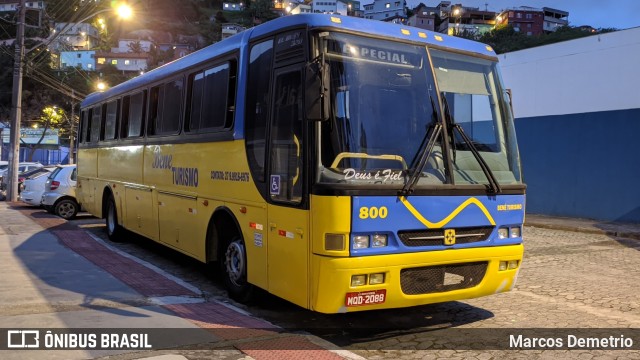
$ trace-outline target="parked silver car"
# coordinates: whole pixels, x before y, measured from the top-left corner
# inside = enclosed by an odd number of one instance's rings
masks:
[[[74,217],[80,209],[80,207],[76,200],[75,192],[76,188],[77,174],[76,165],[60,165],[50,175],[45,184],[45,191],[42,197],[42,204],[45,209],[65,219],[70,219]]]

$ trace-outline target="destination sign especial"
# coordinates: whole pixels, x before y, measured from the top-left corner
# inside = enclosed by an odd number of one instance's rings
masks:
[[[379,62],[391,63],[395,64],[413,66],[419,66],[419,62],[416,58],[416,54],[407,53],[365,46],[355,46],[351,44],[341,43],[341,42],[329,47],[334,52],[339,53],[340,55],[371,60]]]

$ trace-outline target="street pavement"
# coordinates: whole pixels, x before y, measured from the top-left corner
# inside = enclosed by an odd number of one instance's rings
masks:
[[[61,359],[94,358],[134,359],[149,358],[164,360],[179,359],[358,359],[362,357],[307,333],[284,330],[226,302],[204,296],[201,290],[92,236],[89,232],[59,218],[20,204],[0,202],[0,313],[0,328],[84,329],[145,329],[149,332],[171,329],[162,340],[163,348],[148,350],[59,350],[55,351],[29,350],[0,351],[1,359],[48,358]],[[535,228],[585,233],[585,237],[603,235],[640,240],[640,224],[601,223],[586,220],[527,215],[525,224],[536,232]],[[612,312],[628,314],[611,326],[624,327],[640,324],[637,308],[625,309],[626,304],[636,300],[618,301],[626,296],[633,297],[636,291],[620,288],[620,294],[603,294],[596,302],[602,301]],[[558,307],[574,306],[577,317],[569,322],[576,327],[589,327],[597,324],[579,314],[592,309],[579,303],[572,305],[574,295],[567,295],[567,303],[557,303]],[[556,287],[542,288],[523,280],[519,294],[527,294],[532,303],[548,299],[546,292],[553,292]],[[368,351],[363,348],[360,353],[370,358],[420,358],[419,354],[380,353]],[[521,310],[514,310],[523,324],[494,324],[496,328],[512,326],[538,326],[535,320]],[[474,301],[488,310],[495,299],[482,298]],[[451,350],[442,350],[435,357],[451,357]],[[567,327],[566,319],[558,318],[557,327]],[[580,358],[611,358],[606,355],[589,357],[586,351]],[[550,274],[547,280],[550,284],[561,280]],[[489,359],[486,353],[472,356],[477,359]],[[548,323],[553,324],[553,315],[549,314]],[[632,355],[626,354],[622,358],[637,358]],[[547,265],[532,263],[533,267]]]

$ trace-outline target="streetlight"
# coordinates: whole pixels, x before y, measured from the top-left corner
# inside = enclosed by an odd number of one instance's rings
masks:
[[[96,85],[97,90],[100,91],[104,91],[107,87],[106,83],[102,81],[99,81]]]
[[[458,35],[459,33],[459,27],[461,22],[461,18],[462,10],[458,7],[457,7],[453,10],[453,14],[456,18],[457,16],[457,20],[458,21],[454,20],[455,30],[455,35]]]
[[[16,36],[16,42],[13,77],[12,100],[10,143],[8,158],[9,162],[7,200],[13,202],[17,201],[18,193],[18,173],[20,142],[20,122],[22,115],[21,107],[22,95],[23,58],[25,54],[24,40],[26,9],[26,0],[19,0],[18,18]],[[131,17],[133,13],[132,8],[123,3],[116,9],[116,13],[123,18]],[[107,8],[96,12],[76,23],[81,23],[92,17],[105,12],[111,12],[112,8]],[[64,28],[49,39],[45,45],[48,45],[65,31],[70,24]],[[26,51],[26,53],[30,52],[42,45],[42,43]]]

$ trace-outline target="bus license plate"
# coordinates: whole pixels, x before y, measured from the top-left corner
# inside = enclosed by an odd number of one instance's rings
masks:
[[[383,290],[378,290],[362,292],[347,293],[346,296],[345,303],[347,307],[371,305],[384,303],[386,299],[386,289],[381,289]]]

